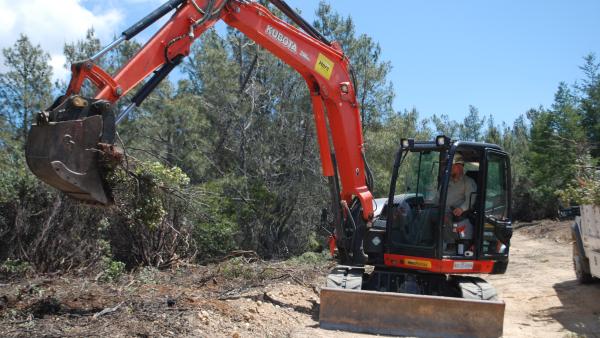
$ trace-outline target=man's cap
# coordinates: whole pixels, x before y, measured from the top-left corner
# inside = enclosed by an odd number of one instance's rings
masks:
[[[454,156],[453,160],[453,164],[460,164],[464,166],[464,161],[463,157],[460,153],[456,153]]]

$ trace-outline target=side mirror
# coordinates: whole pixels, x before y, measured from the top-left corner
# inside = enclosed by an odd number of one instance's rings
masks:
[[[512,222],[509,220],[498,220],[494,217],[487,217],[486,222],[494,226],[494,234],[499,241],[504,244],[508,246],[512,237],[513,233]]]

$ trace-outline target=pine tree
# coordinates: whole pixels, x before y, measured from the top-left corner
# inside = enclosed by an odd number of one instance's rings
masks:
[[[584,73],[585,77],[577,87],[580,95],[580,104],[582,112],[582,123],[585,128],[586,135],[589,143],[592,146],[591,155],[596,158],[596,165],[600,165],[600,62],[594,54],[589,54],[584,58],[585,64],[580,67]]]
[[[490,114],[487,120],[488,123],[484,138],[484,141],[488,143],[496,144],[500,145],[501,143],[501,139],[502,137],[501,132],[497,126],[495,125],[493,116],[491,115]]]
[[[2,114],[4,118],[16,132],[15,137],[24,145],[32,118],[35,113],[47,107],[51,102],[52,86],[51,82],[52,70],[48,63],[50,58],[48,53],[44,52],[39,45],[33,46],[27,36],[21,35],[12,47],[3,49],[4,63],[7,68],[5,73],[0,74],[0,103],[3,108]]]
[[[566,187],[575,176],[580,166],[580,159],[585,156],[586,148],[579,145],[585,142],[585,135],[577,108],[575,98],[571,91],[565,83],[561,83],[558,88],[552,109],[541,109],[529,111],[528,116],[531,121],[531,137],[529,165],[531,178],[534,185],[532,191],[534,200],[538,203],[540,212],[539,217],[548,217],[554,215],[558,205],[558,201],[555,192]]]
[[[460,139],[467,141],[482,141],[483,139],[482,131],[485,124],[485,117],[479,118],[479,111],[475,106],[470,105],[468,114],[463,121],[463,123],[460,128]]]

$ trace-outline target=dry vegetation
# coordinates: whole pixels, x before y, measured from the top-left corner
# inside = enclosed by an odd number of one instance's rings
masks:
[[[64,275],[43,275],[2,282],[0,286],[0,336],[212,336],[263,336],[280,337],[286,335],[297,325],[316,320],[318,313],[318,288],[331,264],[319,255],[308,254],[295,259],[279,262],[263,262],[248,254],[206,266],[183,265],[167,271],[145,268],[133,273],[121,276],[113,282],[102,282],[98,276],[72,274]]]

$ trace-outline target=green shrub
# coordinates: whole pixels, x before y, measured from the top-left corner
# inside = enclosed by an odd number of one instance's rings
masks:
[[[573,183],[572,183],[565,189],[557,191],[557,194],[562,201],[567,204],[573,203],[577,205],[596,205],[600,206],[600,180],[593,178],[587,178],[585,179],[579,179]]]
[[[169,195],[177,191],[184,190],[189,184],[189,178],[179,167],[173,167],[169,168],[158,162],[143,162],[139,161],[134,164],[132,170],[123,169],[117,169],[110,172],[106,178],[110,186],[114,188],[115,199],[119,206],[121,211],[133,222],[142,224],[152,230],[156,229],[163,219],[167,214],[166,206]]]
[[[208,259],[217,256],[221,256],[237,248],[236,237],[239,231],[238,223],[236,220],[236,214],[239,210],[226,191],[228,186],[234,183],[228,178],[223,178],[203,185],[198,188],[198,193],[201,197],[198,208],[194,210],[192,216],[194,220],[193,236],[200,260]]]
[[[308,240],[307,246],[308,244],[308,249],[313,252],[319,252],[323,250],[323,245],[322,240],[319,239],[317,234],[315,231],[311,231],[308,236]]]
[[[244,257],[234,257],[225,262],[221,266],[221,272],[223,277],[228,278],[241,278],[247,280],[254,279],[258,277],[257,269],[253,265],[248,263]]]
[[[322,265],[326,263],[331,259],[328,252],[325,251],[320,253],[312,252],[306,252],[299,256],[291,258],[288,262],[294,265]]]
[[[26,261],[7,259],[0,267],[0,271],[10,275],[16,275],[20,276],[24,275],[32,269],[31,265]]]
[[[235,248],[235,242],[234,237],[237,231],[237,224],[230,220],[221,218],[221,219],[210,223],[204,222],[197,224],[194,228],[194,237],[198,251],[201,255],[200,259],[224,255]]]
[[[141,269],[138,274],[138,278],[142,283],[147,284],[155,284],[158,278],[159,269],[158,271],[158,269],[154,267],[146,266]]]
[[[113,260],[107,257],[103,258],[104,269],[100,279],[106,282],[111,282],[116,281],[122,276],[125,271],[125,263],[119,261]]]

